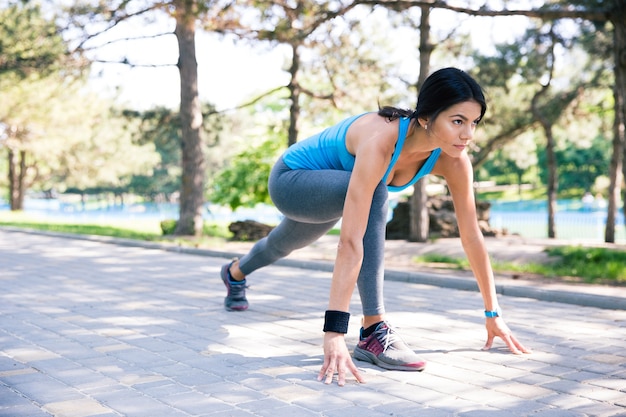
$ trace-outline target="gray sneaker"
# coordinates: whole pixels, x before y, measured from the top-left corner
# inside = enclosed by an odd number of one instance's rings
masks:
[[[392,370],[413,371],[421,371],[426,367],[426,362],[420,359],[405,343],[390,325],[385,322],[381,322],[373,333],[365,338],[361,337],[360,340],[354,350],[354,358],[358,360],[365,361],[376,365],[384,369]]]
[[[229,270],[230,267],[234,261],[222,266],[220,275],[228,291],[224,301],[225,309],[229,311],[244,311],[248,309],[248,302],[244,292],[248,287],[245,279],[242,281],[236,281],[232,279]]]

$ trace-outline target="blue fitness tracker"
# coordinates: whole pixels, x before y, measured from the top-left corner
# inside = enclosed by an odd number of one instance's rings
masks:
[[[502,313],[500,308],[498,306],[496,309],[491,311],[487,310],[485,310],[485,317],[488,318],[502,317]]]

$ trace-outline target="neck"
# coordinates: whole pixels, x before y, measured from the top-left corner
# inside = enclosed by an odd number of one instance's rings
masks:
[[[429,132],[426,130],[415,121],[413,121],[407,133],[405,141],[405,148],[410,152],[430,152],[436,148],[436,147],[432,142]]]

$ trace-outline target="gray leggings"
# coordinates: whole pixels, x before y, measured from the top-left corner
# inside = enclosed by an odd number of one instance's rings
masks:
[[[248,254],[240,259],[239,266],[242,272],[247,275],[288,255],[293,251],[307,246],[326,234],[341,218],[351,172],[335,170],[292,170],[280,158],[272,170],[268,184],[271,197],[278,210],[285,216],[278,226],[273,229],[269,235],[256,243]],[[357,283],[364,315],[376,315],[384,313],[383,291],[385,231],[388,207],[387,199],[388,193],[386,185],[381,182],[375,190],[364,240],[364,257]]]

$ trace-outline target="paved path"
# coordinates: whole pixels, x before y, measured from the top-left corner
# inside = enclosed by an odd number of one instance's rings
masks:
[[[383,371],[358,361],[368,383],[358,385],[352,378],[344,388],[315,381],[322,359],[322,319],[330,283],[329,272],[278,265],[256,272],[251,279],[249,312],[228,314],[222,307],[224,288],[217,275],[224,258],[211,257],[36,234],[0,231],[0,416],[136,416],[155,417],[178,416],[361,416],[477,416],[484,417],[533,416],[626,416],[626,312],[507,296],[499,297],[509,325],[523,342],[535,349],[532,355],[517,356],[507,353],[499,341],[491,352],[480,352],[485,337],[479,293],[407,282],[389,281],[385,288],[389,320],[396,325],[409,345],[430,362],[424,373]],[[356,342],[359,314],[354,314],[347,339],[350,347]],[[351,309],[355,313],[360,310],[356,294]]]

